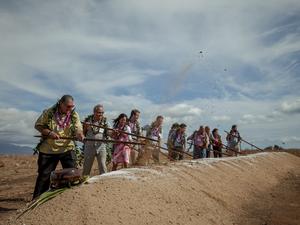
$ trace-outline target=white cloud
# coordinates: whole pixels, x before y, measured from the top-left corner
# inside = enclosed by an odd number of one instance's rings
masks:
[[[300,99],[294,99],[296,100],[283,102],[281,105],[281,111],[285,113],[298,113],[299,115],[300,111]]]
[[[217,121],[224,122],[225,121],[229,121],[232,119],[228,116],[224,115],[219,116],[217,115],[215,116],[214,117],[213,115],[212,120]]]
[[[254,123],[268,122],[272,122],[273,120],[273,119],[268,117],[265,115],[258,115],[246,114],[242,116],[242,117],[239,121],[240,124],[249,124],[253,123],[256,124]]]
[[[203,111],[203,110],[197,107],[183,103],[179,103],[181,104],[176,104],[169,107],[166,106],[165,110],[166,114],[170,116],[170,117],[174,117],[191,116],[195,116],[200,117]]]
[[[276,1],[269,3],[254,2],[250,4],[237,1],[229,1],[215,3],[207,1],[196,1],[192,0],[183,5],[181,1],[166,1],[162,4],[158,1],[145,2],[131,1],[125,3],[121,1],[112,1],[108,3],[93,1],[72,1],[43,3],[36,1],[30,1],[17,12],[6,10],[1,15],[1,32],[5,37],[0,44],[1,52],[1,79],[15,86],[42,96],[48,96],[53,92],[52,88],[35,79],[34,73],[45,73],[52,82],[66,83],[72,78],[80,89],[85,81],[87,86],[102,81],[102,86],[110,88],[128,85],[138,84],[144,81],[145,77],[142,70],[132,65],[128,70],[128,63],[138,60],[162,64],[173,72],[182,69],[181,65],[190,60],[195,61],[199,48],[204,48],[205,57],[210,60],[203,62],[218,78],[223,83],[223,77],[216,74],[216,68],[224,66],[236,67],[242,62],[246,62],[265,70],[272,74],[273,70],[265,62],[273,61],[299,48],[299,42],[296,34],[290,34],[272,46],[263,46],[261,33],[272,20],[274,15],[291,7],[296,10],[296,1],[287,1],[280,4]],[[277,79],[272,79],[262,85],[259,81],[243,86],[233,78],[234,83],[229,78],[230,74],[226,74],[227,79],[224,83],[230,84],[240,92],[246,94],[258,92],[269,93]],[[263,38],[275,32],[272,27],[270,33],[264,32]],[[103,67],[108,62],[107,56],[111,59],[109,66]],[[90,57],[95,58],[99,57],[99,60],[85,60]],[[275,86],[282,87],[282,79]],[[221,13],[225,8],[229,13]],[[120,76],[129,78],[119,80]],[[144,71],[154,70],[150,67]],[[132,76],[131,71],[138,72]],[[250,14],[245,13],[245,7]],[[294,81],[285,77],[289,82]]]
[[[282,137],[280,129],[285,133],[295,132],[298,123],[299,101],[297,95],[299,88],[299,81],[291,73],[299,63],[299,59],[295,57],[281,67],[277,63],[299,50],[299,35],[293,27],[297,26],[298,22],[276,25],[278,15],[297,15],[300,10],[300,6],[296,0],[281,1],[277,0],[261,2],[257,0],[250,3],[238,0],[217,2],[204,0],[174,1],[85,1],[51,1],[45,2],[29,0],[25,4],[21,2],[11,4],[17,7],[3,5],[0,15],[1,42],[0,47],[0,82],[15,87],[11,92],[19,89],[54,101],[65,92],[78,96],[75,101],[82,116],[90,112],[94,104],[103,103],[110,119],[122,112],[129,113],[132,108],[139,108],[142,112],[142,124],[150,123],[159,113],[165,116],[165,131],[174,122],[186,122],[189,126],[189,132],[201,124],[205,124],[226,129],[238,121],[243,132],[261,142],[264,137],[256,137],[257,129],[264,129],[264,135],[276,138]],[[1,119],[1,133],[11,134],[23,141],[33,133],[33,118],[38,114],[27,109],[21,111],[16,105],[14,109],[1,109],[5,117]],[[194,97],[184,96],[181,101],[159,103],[151,101],[152,93],[142,91],[148,84],[149,78],[163,78],[162,89],[167,90],[167,95],[160,98],[167,100],[179,94],[190,86],[196,89]],[[197,91],[210,92],[209,82],[214,82],[218,97],[214,95],[202,97]],[[128,90],[128,94],[114,94],[120,88]],[[13,121],[23,114],[27,115],[19,124]],[[265,41],[279,34],[286,33],[277,40]],[[253,73],[243,74],[249,67],[256,69]],[[21,96],[20,102],[32,101]],[[286,93],[291,95],[289,99],[283,98]],[[203,58],[198,54],[199,50],[203,50]],[[139,91],[134,90],[133,86],[139,86]],[[283,114],[294,114],[289,117]]]
[[[21,110],[14,108],[0,108],[0,112],[1,116],[0,121],[0,134],[1,132],[0,140],[3,142],[9,142],[19,144],[30,144],[34,140],[33,136],[36,132],[34,130],[34,123],[38,116],[38,113],[33,111],[27,111]]]
[[[286,143],[291,142],[300,142],[300,137],[298,136],[299,137],[295,136],[291,136],[289,137],[285,137],[281,140],[283,140],[283,142],[288,142]]]

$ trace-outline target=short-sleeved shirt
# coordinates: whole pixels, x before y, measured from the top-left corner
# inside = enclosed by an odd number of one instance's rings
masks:
[[[57,133],[62,137],[71,137],[75,135],[74,131],[75,132],[82,131],[82,124],[81,124],[79,116],[77,112],[72,112],[71,116],[71,120],[70,124],[63,129],[59,127],[59,126],[55,119],[53,107],[44,111],[37,120],[35,124],[35,126],[41,126],[45,128],[47,128]],[[46,138],[41,144],[39,148],[39,151],[46,154],[58,154],[66,152],[74,149],[75,148],[75,144],[73,140],[60,139],[56,140],[54,139]]]

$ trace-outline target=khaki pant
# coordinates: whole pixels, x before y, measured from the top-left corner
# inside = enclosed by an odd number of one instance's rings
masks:
[[[231,151],[232,155],[238,156],[241,154],[239,154],[241,151],[239,143],[235,144],[230,144],[228,145],[229,149],[232,149],[236,151],[236,152]]]
[[[172,159],[177,160],[183,160],[183,152],[182,154],[183,150],[183,147],[174,147],[173,149],[169,149],[170,155]]]
[[[139,165],[148,165],[148,164],[151,158],[155,163],[159,163],[160,159],[160,150],[158,146],[157,147],[157,143],[153,144],[152,142],[148,142],[148,143],[141,148],[140,148],[139,152],[136,152],[138,156],[137,156],[136,160],[136,164]]]
[[[140,149],[139,146],[135,145],[137,146],[134,146],[131,150],[130,157],[130,161],[131,165],[135,165],[136,164]]]
[[[84,157],[83,172],[83,176],[89,176],[92,168],[95,157],[97,158],[99,173],[102,174],[107,172],[106,163],[107,152],[106,151],[106,147],[104,144],[100,144],[102,145],[96,147],[96,146],[89,145],[85,146],[84,151]]]
[[[159,163],[160,159],[159,157],[160,155],[160,151],[159,147],[155,146],[153,146],[152,151],[152,158],[155,163]]]

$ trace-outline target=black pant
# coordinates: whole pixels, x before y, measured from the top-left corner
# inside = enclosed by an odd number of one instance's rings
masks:
[[[183,148],[179,147],[176,147],[170,151],[172,151],[171,156],[171,158],[175,160],[183,160],[183,152],[182,154]]]
[[[206,158],[206,149],[204,147],[194,146],[193,155],[193,159]]]
[[[39,154],[38,163],[38,176],[37,178],[33,196],[33,199],[41,195],[41,194],[45,192],[49,189],[50,181],[50,175],[52,171],[54,171],[59,161],[61,162],[63,168],[73,168],[75,167],[75,163],[73,155],[73,151],[66,151],[68,152],[57,154],[45,154],[40,152]]]
[[[213,150],[216,150],[214,152],[214,156],[215,158],[220,157],[222,157],[222,147],[217,146],[213,146]]]

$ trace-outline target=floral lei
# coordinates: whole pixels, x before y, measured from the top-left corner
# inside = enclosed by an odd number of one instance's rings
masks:
[[[52,106],[48,113],[48,120],[46,126],[45,124],[45,128],[51,129],[51,128],[53,124],[53,120],[52,120],[55,115],[56,112],[58,111],[59,103],[57,103],[53,106]],[[76,135],[75,134],[75,125],[76,121],[75,114],[75,109],[73,109],[70,114],[69,119],[70,117],[69,125],[71,125],[70,127],[72,136]],[[41,145],[41,144],[47,139],[42,137],[40,140],[40,141],[34,149],[33,147],[34,154],[37,154]]]
[[[91,129],[94,135],[99,133],[100,131],[100,127],[92,126],[91,125]],[[106,121],[106,117],[103,117],[99,122],[98,120],[98,125],[101,125],[106,127],[107,126]],[[93,115],[89,115],[85,120],[85,122],[94,123],[95,121],[94,122],[94,117]]]
[[[69,113],[66,116],[64,120],[62,120],[59,116],[58,110],[59,106],[59,103],[56,103],[51,109],[48,114],[48,119],[47,128],[51,128],[51,126],[53,122],[53,117],[54,119],[59,127],[59,128],[63,129],[69,126],[70,126],[72,136],[73,135],[75,135],[75,125],[76,121],[75,114],[75,109],[74,109]]]

